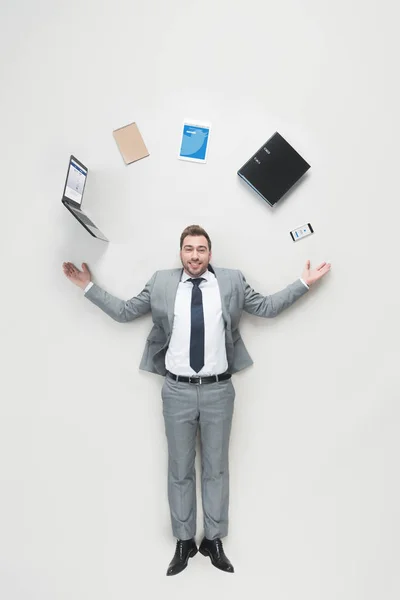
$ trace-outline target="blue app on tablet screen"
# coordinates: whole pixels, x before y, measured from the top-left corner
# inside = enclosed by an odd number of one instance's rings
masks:
[[[180,151],[178,157],[185,160],[189,160],[197,162],[205,162],[206,160],[209,140],[210,126],[204,125],[193,125],[188,123],[184,123],[183,127]]]

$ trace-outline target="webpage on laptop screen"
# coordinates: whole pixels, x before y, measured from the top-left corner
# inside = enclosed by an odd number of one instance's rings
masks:
[[[65,196],[70,199],[80,204],[81,204],[87,173],[88,172],[75,162],[76,161],[71,160],[68,174],[65,192]]]

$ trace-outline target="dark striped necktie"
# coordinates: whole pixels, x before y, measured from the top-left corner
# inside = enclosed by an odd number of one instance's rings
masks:
[[[204,353],[205,337],[204,316],[203,307],[202,292],[199,286],[202,281],[206,279],[201,277],[199,278],[187,279],[193,284],[191,302],[191,322],[190,345],[190,366],[195,372],[199,372],[204,365]]]

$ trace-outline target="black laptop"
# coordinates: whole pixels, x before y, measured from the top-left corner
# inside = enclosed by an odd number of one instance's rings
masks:
[[[236,173],[272,207],[281,199],[284,195],[306,172],[311,167],[290,144],[276,131],[267,141]]]
[[[62,200],[63,204],[80,223],[92,236],[105,241],[109,241],[103,233],[98,228],[88,214],[82,208],[82,202],[88,171],[87,167],[84,165],[71,154]]]

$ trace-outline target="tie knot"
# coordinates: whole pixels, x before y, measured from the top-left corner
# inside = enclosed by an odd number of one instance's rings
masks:
[[[205,278],[199,277],[201,278],[189,278],[188,281],[192,282],[193,286],[199,286],[202,281],[205,281]]]

